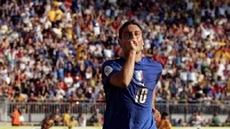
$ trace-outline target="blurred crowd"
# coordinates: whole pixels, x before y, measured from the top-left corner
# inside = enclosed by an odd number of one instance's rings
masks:
[[[230,99],[230,24],[229,20],[230,16],[230,2],[225,0],[172,0],[132,0],[34,0],[13,0],[11,1],[1,1],[0,12],[0,96],[6,98],[10,101],[23,102],[64,101],[77,102],[75,101],[99,102],[104,101],[105,97],[101,80],[101,65],[105,60],[119,57],[121,50],[118,44],[118,30],[121,24],[130,19],[135,19],[140,23],[143,29],[143,36],[145,43],[143,50],[146,55],[155,60],[161,62],[164,68],[161,78],[157,85],[158,88],[156,101],[158,102],[170,100],[176,103],[196,103],[203,102],[207,104],[219,104],[225,102]]]
[[[40,124],[43,126],[44,122],[48,119],[52,120],[53,121],[51,126],[66,126],[69,128],[67,129],[71,129],[74,127],[81,126],[79,127],[92,126],[102,126],[104,118],[102,113],[100,113],[100,110],[96,108],[94,108],[93,113],[89,116],[86,115],[86,113],[81,113],[73,115],[70,108],[65,108],[64,111],[62,111],[58,108],[57,108],[53,111],[55,112],[50,112],[46,114],[45,115],[44,119],[42,120]],[[21,109],[16,105],[15,104],[12,111],[9,115],[11,118],[11,125],[14,126],[26,126],[31,125],[26,121],[23,113]]]
[[[215,126],[213,127],[229,126],[230,126],[230,114],[228,114],[228,115],[221,123],[221,119],[223,119],[217,112],[213,112],[212,116],[208,117],[210,118],[205,117],[203,112],[199,111],[194,111],[194,112],[186,122],[182,119],[181,118],[177,120],[173,119],[171,119],[172,125],[177,126],[191,126],[199,128],[204,127]]]

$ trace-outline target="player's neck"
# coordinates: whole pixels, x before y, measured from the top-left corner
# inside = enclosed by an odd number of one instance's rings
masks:
[[[141,61],[141,60],[143,56],[143,54],[141,53],[137,53],[136,55],[135,62],[137,62]]]

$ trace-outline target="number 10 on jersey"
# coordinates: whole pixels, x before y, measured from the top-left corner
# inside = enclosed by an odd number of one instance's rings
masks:
[[[148,89],[146,88],[142,88],[138,90],[137,89],[137,93],[135,97],[135,102],[137,103],[141,103],[141,104],[146,102],[148,91]]]

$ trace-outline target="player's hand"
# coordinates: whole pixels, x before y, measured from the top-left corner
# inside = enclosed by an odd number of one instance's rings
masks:
[[[156,109],[153,110],[155,120],[157,121],[161,119],[161,115],[159,111]]]
[[[138,45],[136,41],[134,40],[128,40],[128,50],[131,51],[135,51],[135,53],[138,49]]]
[[[127,40],[126,43],[125,42],[123,48],[124,56],[130,58],[128,57],[133,57],[134,56],[135,57],[136,56],[137,48],[137,43],[133,40]]]

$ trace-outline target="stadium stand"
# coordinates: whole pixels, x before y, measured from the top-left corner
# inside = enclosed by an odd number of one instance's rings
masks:
[[[172,119],[174,125],[180,125],[181,121],[186,122],[186,125],[194,123],[192,121],[188,121],[187,118],[196,111],[210,115],[210,120],[214,112],[217,112],[226,118],[229,114],[230,98],[230,6],[229,1],[221,0],[175,0],[172,2],[170,0],[85,0],[14,0],[10,1],[0,1],[0,97],[3,99],[0,102],[0,112],[4,112],[11,113],[13,105],[18,105],[25,109],[26,119],[30,122],[34,121],[31,116],[35,114],[40,115],[42,119],[47,112],[53,112],[57,104],[63,114],[65,108],[71,106],[71,113],[91,113],[98,108],[102,114],[105,108],[103,104],[105,98],[102,84],[101,83],[101,63],[107,59],[112,59],[118,57],[121,51],[118,45],[118,28],[125,21],[129,19],[134,19],[141,23],[144,33],[145,42],[144,51],[146,55],[162,63],[164,68],[161,79],[158,83],[158,89],[156,101],[161,111],[169,111],[170,115],[175,114],[179,114],[190,115],[179,119]],[[2,121],[6,120],[6,114],[0,117]],[[213,125],[208,121],[203,126]],[[226,123],[229,125],[229,119]],[[225,122],[226,121],[222,121],[223,126]]]

